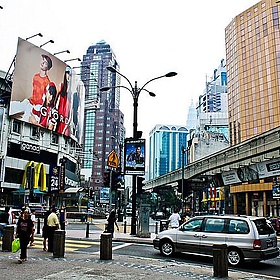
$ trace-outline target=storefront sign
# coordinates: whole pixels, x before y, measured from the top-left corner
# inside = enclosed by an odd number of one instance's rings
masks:
[[[33,144],[29,143],[26,143],[22,142],[20,147],[22,151],[26,151],[34,153],[40,154],[40,146],[38,145]]]

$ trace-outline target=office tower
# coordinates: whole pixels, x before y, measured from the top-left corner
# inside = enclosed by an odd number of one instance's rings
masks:
[[[187,142],[188,130],[186,126],[169,125],[156,125],[149,134],[149,179],[153,179],[169,172],[177,169],[182,167],[182,156],[184,155],[184,160],[185,166],[187,163],[187,155],[184,153],[182,153],[182,147],[187,148]]]
[[[197,125],[197,117],[195,105],[194,104],[192,99],[191,101],[191,105],[189,107],[187,117],[187,121],[186,125],[189,131],[191,129],[196,129]]]
[[[235,17],[226,28],[226,49],[228,84],[229,127],[230,133],[230,145],[234,145],[276,127],[280,126],[279,101],[279,92],[280,54],[279,7],[278,1],[263,0],[243,12]]]
[[[82,163],[83,171],[91,180],[90,185],[96,194],[104,185],[104,172],[107,168],[107,161],[109,153],[113,150],[122,157],[121,153],[125,135],[123,123],[124,116],[119,109],[120,103],[120,89],[116,86],[120,85],[120,81],[116,74],[108,71],[107,66],[112,66],[119,70],[119,65],[113,52],[110,45],[103,40],[94,45],[90,46],[83,58],[81,69],[82,79],[85,85],[85,120]],[[104,86],[108,86],[112,87],[109,91],[103,92],[99,90]]]
[[[277,127],[280,125],[279,110],[280,44],[279,17],[280,1],[263,0],[244,11],[235,17],[228,25],[225,30],[225,34],[228,86],[228,103],[229,117],[230,145],[232,146]],[[260,179],[258,184],[249,183],[230,186],[230,192],[233,199],[233,203],[234,213],[253,215],[274,215],[279,212],[279,207],[278,202],[273,196],[272,188],[278,185],[278,177],[270,177],[263,180]],[[268,160],[264,157],[260,157],[261,162]]]
[[[206,131],[218,133],[222,133],[228,140],[228,114],[227,91],[227,76],[226,67],[224,59],[222,59],[218,67],[214,70],[213,75],[209,81],[206,76],[206,85],[203,94],[199,96],[199,102],[197,108],[198,130],[201,132]]]

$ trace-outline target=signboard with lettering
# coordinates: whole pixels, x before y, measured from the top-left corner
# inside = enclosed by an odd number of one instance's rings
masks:
[[[21,144],[20,148],[22,151],[26,151],[34,153],[40,154],[40,146],[38,145],[33,144],[29,143],[21,142]]]
[[[252,182],[252,183],[256,182],[260,179],[268,178],[269,177],[280,176],[280,159],[274,159],[272,160],[266,161],[238,168],[230,171],[224,172],[221,174],[225,185],[236,184],[244,182]]]

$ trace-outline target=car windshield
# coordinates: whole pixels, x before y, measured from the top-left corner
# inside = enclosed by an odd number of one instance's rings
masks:
[[[274,232],[274,230],[272,226],[268,223],[267,223],[266,219],[258,219],[253,221],[255,224],[257,228],[258,232],[260,235],[273,234]]]
[[[184,224],[183,223],[182,230],[187,231],[199,231],[201,228],[201,224],[202,226],[203,219],[194,219],[189,221]]]

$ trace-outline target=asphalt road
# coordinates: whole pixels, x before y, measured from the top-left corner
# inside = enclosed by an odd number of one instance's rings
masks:
[[[113,254],[118,255],[134,256],[135,257],[153,259],[164,260],[168,262],[181,264],[182,262],[189,264],[193,263],[197,264],[213,266],[212,258],[191,255],[180,253],[174,256],[170,257],[163,257],[158,250],[155,250],[152,245],[120,242],[113,242]],[[280,279],[280,257],[270,260],[263,261],[259,263],[246,263],[241,267],[238,268],[238,270],[244,271],[252,273],[256,273],[262,275],[276,277],[275,279]],[[99,246],[98,242],[90,247],[84,248],[79,248],[79,252],[99,252]],[[70,224],[66,227],[69,229],[85,229],[86,225],[84,224],[78,223],[76,224]],[[98,227],[91,223],[90,228],[92,230],[98,230]],[[279,242],[280,245],[280,239]]]

